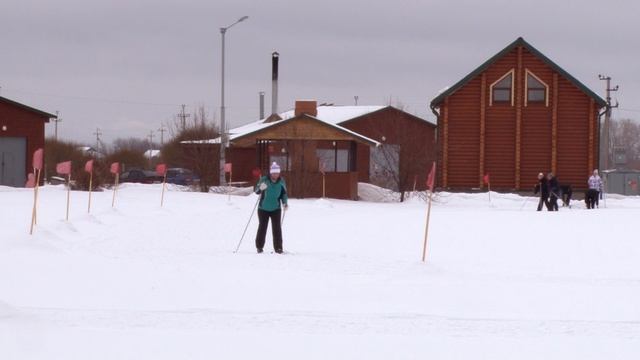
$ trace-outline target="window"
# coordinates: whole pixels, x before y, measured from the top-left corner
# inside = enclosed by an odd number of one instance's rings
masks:
[[[498,80],[492,84],[490,88],[491,94],[491,106],[494,103],[511,103],[513,106],[513,100],[512,96],[513,92],[513,69],[506,74]]]
[[[540,79],[528,70],[527,71],[526,77],[527,97],[527,102],[544,102],[548,107],[547,94],[548,86]]]
[[[269,164],[271,164],[275,161],[280,167],[282,172],[283,171],[291,171],[291,164],[288,157],[288,154],[284,153],[281,155],[277,155],[271,154],[269,157]]]
[[[349,172],[349,149],[316,149],[316,155],[319,161],[319,169],[320,171],[324,169],[327,172]]]

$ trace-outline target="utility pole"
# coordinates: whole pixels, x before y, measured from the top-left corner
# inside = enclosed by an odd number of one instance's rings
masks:
[[[183,132],[186,128],[186,118],[191,116],[189,115],[191,114],[187,114],[186,115],[185,110],[186,105],[184,104],[181,105],[182,108],[181,113],[177,115],[181,120],[181,129]]]
[[[226,179],[224,171],[224,167],[226,162],[225,157],[225,150],[227,143],[227,130],[225,112],[225,39],[226,32],[233,26],[248,19],[248,16],[243,16],[230,25],[229,26],[220,28],[221,38],[221,95],[220,118],[220,138],[221,140],[219,158],[219,177],[220,185],[226,184]]]
[[[95,150],[97,154],[99,151],[100,138],[102,134],[102,133],[99,128],[96,128],[96,132],[95,132],[92,134],[96,136],[96,146]]]
[[[149,142],[149,166],[152,167],[152,156],[154,132],[152,131],[150,131],[148,136]]]
[[[56,111],[56,118],[53,119],[55,132],[54,133],[54,138],[57,143],[58,137],[58,123],[62,121],[62,120],[59,116],[59,111]]]
[[[611,88],[611,77],[599,74],[598,76],[600,80],[606,81],[606,107],[604,125],[603,134],[604,162],[601,166],[603,166],[604,171],[610,168],[611,153],[611,139],[610,130],[611,112],[612,108],[617,108],[619,105],[617,101],[615,105],[611,106],[611,92],[616,92],[619,88],[618,84],[613,88]]]
[[[160,137],[161,147],[165,146],[164,145],[164,133],[166,130],[167,129],[163,127],[165,126],[161,126],[158,130],[159,133],[160,131]]]

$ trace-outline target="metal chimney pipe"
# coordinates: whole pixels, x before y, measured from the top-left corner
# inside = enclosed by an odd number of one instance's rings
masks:
[[[278,68],[279,52],[273,52],[272,55],[272,114],[277,114],[278,100]]]
[[[265,93],[266,92],[262,91],[260,92],[259,93],[259,119],[264,119],[265,115],[264,114],[264,103]]]

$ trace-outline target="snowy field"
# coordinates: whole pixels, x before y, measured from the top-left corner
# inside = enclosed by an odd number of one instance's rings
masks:
[[[572,209],[561,208],[557,213],[535,211],[536,199],[492,192],[492,203],[485,194],[438,193],[432,209],[427,264],[420,262],[426,211],[425,201],[416,198],[404,203],[326,200],[292,200],[283,225],[285,255],[271,254],[270,233],[264,255],[255,254],[254,240],[258,220],[254,217],[238,254],[233,253],[257,197],[168,191],[160,208],[160,185],[125,185],[118,193],[115,210],[111,208],[111,191],[94,193],[92,212],[87,214],[87,192],[72,192],[70,221],[64,221],[66,191],[60,186],[43,187],[35,234],[28,236],[33,191],[0,187],[0,359],[475,359],[638,359],[640,355],[640,240],[637,235],[640,198],[610,197],[595,210],[586,210],[583,202],[575,201]]]

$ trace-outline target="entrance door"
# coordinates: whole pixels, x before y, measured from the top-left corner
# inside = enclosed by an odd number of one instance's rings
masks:
[[[22,137],[0,137],[0,185],[18,187],[24,187],[26,180],[26,138]]]

